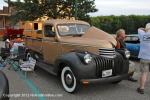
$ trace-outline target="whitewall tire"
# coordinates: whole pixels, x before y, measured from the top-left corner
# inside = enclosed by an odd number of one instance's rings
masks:
[[[76,90],[77,86],[77,80],[70,68],[71,67],[66,66],[62,69],[61,76],[61,80],[63,87],[65,90],[66,91],[70,93],[72,93]]]

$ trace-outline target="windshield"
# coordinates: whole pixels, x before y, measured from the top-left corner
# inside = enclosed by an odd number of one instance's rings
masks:
[[[138,36],[126,36],[125,42],[128,43],[139,43],[140,42]]]
[[[78,35],[82,35],[91,27],[89,25],[83,24],[62,24],[57,26],[59,34],[62,36],[67,36],[70,35],[68,36],[73,35],[71,36]]]

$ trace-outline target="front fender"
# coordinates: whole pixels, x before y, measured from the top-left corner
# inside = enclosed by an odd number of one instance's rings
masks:
[[[65,64],[66,65],[70,67],[74,74],[77,78],[78,79],[85,79],[92,78],[96,78],[96,67],[94,62],[93,61],[88,64],[85,64],[81,61],[76,52],[72,52],[65,54],[61,56],[58,58],[57,59],[55,63],[56,66],[55,67],[54,72],[57,73],[58,76],[61,72],[62,66],[63,68]]]

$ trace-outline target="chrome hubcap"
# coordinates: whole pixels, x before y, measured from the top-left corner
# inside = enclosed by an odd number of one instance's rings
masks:
[[[66,82],[69,86],[71,84],[73,80],[70,74],[67,74],[66,77]]]

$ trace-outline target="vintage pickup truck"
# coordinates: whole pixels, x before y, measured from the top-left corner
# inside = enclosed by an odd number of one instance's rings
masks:
[[[76,91],[81,84],[87,84],[97,82],[103,82],[118,83],[129,75],[128,71],[129,69],[129,62],[128,57],[129,59],[130,53],[126,50],[117,50],[114,48],[116,44],[116,40],[112,36],[105,32],[95,27],[91,26],[86,22],[77,20],[55,19],[51,19],[43,22],[24,22],[21,27],[24,28],[25,40],[25,44],[28,49],[27,56],[31,56],[37,60],[36,65],[47,71],[52,74],[60,77],[62,85],[65,91],[71,93]]]

